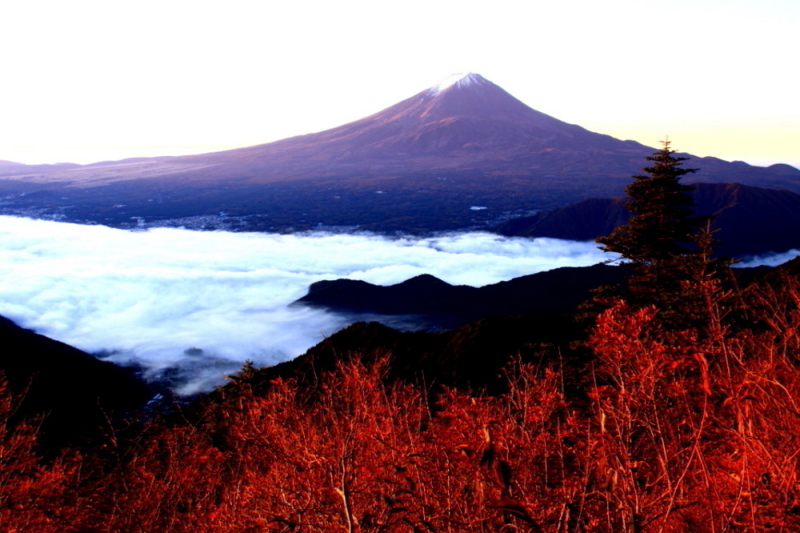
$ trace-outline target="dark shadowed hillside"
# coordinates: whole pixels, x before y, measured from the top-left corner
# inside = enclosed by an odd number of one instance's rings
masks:
[[[322,281],[312,284],[307,295],[295,303],[305,305],[330,308],[338,312],[369,315],[414,315],[407,320],[421,329],[449,329],[489,316],[540,313],[569,313],[574,311],[578,304],[589,298],[591,289],[604,285],[619,285],[627,274],[628,268],[598,264],[590,267],[564,267],[482,287],[454,286],[429,275],[419,276],[398,284],[384,287],[370,284],[362,281],[346,280]]]
[[[449,331],[435,332],[401,332],[375,322],[358,322],[336,333],[293,360],[258,370],[254,374],[235,377],[234,381],[241,384],[243,379],[260,390],[266,390],[271,380],[280,377],[297,379],[305,387],[314,388],[317,375],[331,370],[342,361],[355,360],[372,361],[389,352],[392,356],[389,378],[426,385],[436,391],[440,385],[501,391],[504,380],[502,369],[513,356],[521,355],[530,360],[535,360],[543,349],[563,348],[566,352],[569,344],[581,335],[581,328],[570,316],[555,314],[523,315],[486,318]]]
[[[400,322],[405,328],[431,330],[455,328],[486,317],[525,314],[570,314],[576,311],[580,304],[591,298],[593,289],[602,286],[619,286],[630,273],[630,265],[613,266],[598,264],[587,267],[565,267],[529,275],[482,287],[454,286],[430,275],[422,275],[391,286],[380,286],[361,281],[345,279],[321,281],[311,285],[307,294],[293,304],[325,308],[333,311],[376,320],[389,324]],[[737,268],[732,271],[739,286],[743,287],[773,269],[769,267]],[[395,320],[393,316],[400,316],[403,320]]]
[[[697,183],[693,195],[698,215],[714,215],[712,227],[720,230],[715,237],[723,243],[717,247],[718,253],[737,257],[796,249],[800,249],[800,195],[790,191],[766,189],[734,183],[711,184],[707,183]],[[552,211],[509,221],[498,227],[497,232],[509,236],[547,237],[575,240],[590,240],[609,233],[616,226],[628,220],[623,198],[608,199],[592,198]]]
[[[0,317],[0,370],[11,389],[20,399],[14,410],[14,419],[43,417],[42,428],[44,442],[48,444],[61,444],[67,441],[82,441],[88,438],[95,438],[108,430],[110,420],[120,415],[132,413],[143,406],[152,394],[146,385],[133,375],[131,371],[97,359],[77,349],[20,327],[4,317]]]

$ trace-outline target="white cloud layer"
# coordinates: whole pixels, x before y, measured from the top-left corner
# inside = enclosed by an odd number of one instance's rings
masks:
[[[778,266],[800,256],[800,250],[793,249],[785,252],[774,254],[768,254],[748,257],[741,261],[734,264],[733,267],[753,267],[763,265],[774,267]]]
[[[426,272],[451,283],[479,286],[562,266],[590,265],[606,259],[594,243],[539,239],[507,238],[485,233],[466,233],[427,238],[390,239],[373,235],[313,234],[290,235],[188,231],[179,229],[156,229],[140,232],[0,216],[0,313],[28,328],[93,353],[107,352],[113,361],[141,363],[151,377],[167,372],[189,380],[178,390],[186,394],[221,382],[225,373],[236,371],[247,358],[259,365],[268,365],[292,358],[346,325],[348,318],[319,310],[287,306],[305,294],[310,283],[325,279],[352,278],[386,286]]]

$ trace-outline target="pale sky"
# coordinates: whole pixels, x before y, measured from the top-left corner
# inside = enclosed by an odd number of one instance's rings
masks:
[[[416,93],[457,72],[477,72],[537,110],[597,132],[654,146],[667,135],[678,150],[759,164],[800,162],[800,0],[480,0],[279,0],[138,0],[28,0],[4,2],[0,12],[0,159],[29,163],[72,162],[83,163],[137,156],[182,155],[259,144],[329,128],[367,116]]]

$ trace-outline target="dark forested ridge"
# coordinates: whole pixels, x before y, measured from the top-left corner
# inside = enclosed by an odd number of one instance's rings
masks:
[[[443,385],[468,390],[487,390],[496,393],[506,387],[502,369],[516,356],[523,354],[527,360],[541,357],[542,347],[561,347],[566,350],[580,334],[581,327],[570,316],[552,313],[487,317],[451,330],[435,332],[413,331],[399,331],[376,322],[357,322],[334,334],[295,359],[237,376],[228,390],[237,388],[245,382],[256,389],[266,391],[274,379],[294,379],[304,387],[315,388],[320,374],[332,371],[344,361],[355,360],[370,364],[390,353],[386,377],[391,380],[398,379],[408,383],[423,383],[433,391]],[[213,392],[211,398],[219,398]]]
[[[712,227],[719,230],[715,236],[721,243],[715,248],[718,253],[735,257],[786,251],[792,249],[800,249],[800,195],[790,191],[759,188],[735,183],[714,184],[706,183],[696,183],[693,198],[696,205],[696,213],[701,216],[713,216]],[[589,199],[551,211],[528,217],[521,217],[502,224],[496,229],[499,233],[509,236],[546,237],[572,240],[590,240],[609,233],[628,218],[623,197],[613,199],[601,198]]]
[[[296,304],[330,308],[338,312],[371,315],[414,315],[407,320],[416,327],[423,329],[449,329],[488,316],[540,313],[572,313],[580,303],[588,298],[592,289],[602,285],[616,285],[622,282],[628,269],[600,264],[589,267],[564,267],[478,288],[466,286],[453,286],[430,275],[422,275],[392,286],[377,286],[362,281],[346,280],[322,281],[312,284],[307,295],[298,300]]]
[[[454,286],[429,275],[422,275],[392,286],[380,286],[361,281],[344,279],[323,281],[312,284],[307,293],[294,304],[326,308],[338,313],[351,314],[357,318],[396,322],[406,329],[440,330],[454,328],[485,317],[521,314],[571,314],[576,312],[580,304],[591,298],[592,292],[596,287],[621,285],[630,273],[630,266],[599,264],[587,267],[564,267],[482,287]],[[739,286],[747,286],[755,279],[771,269],[767,267],[737,268],[731,271]]]

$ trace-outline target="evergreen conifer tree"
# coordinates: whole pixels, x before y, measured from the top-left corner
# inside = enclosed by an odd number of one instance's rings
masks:
[[[634,181],[625,188],[629,198],[627,208],[631,214],[628,222],[615,228],[609,235],[596,239],[602,250],[620,254],[622,259],[633,264],[634,274],[628,279],[629,299],[636,304],[656,304],[663,312],[673,308],[685,290],[686,281],[692,279],[693,255],[696,251],[695,240],[707,218],[694,216],[694,204],[691,194],[693,187],[680,183],[681,178],[697,169],[682,168],[682,162],[688,158],[675,156],[669,141],[662,141],[663,148],[646,158],[653,163],[643,169],[646,174],[633,176]]]

